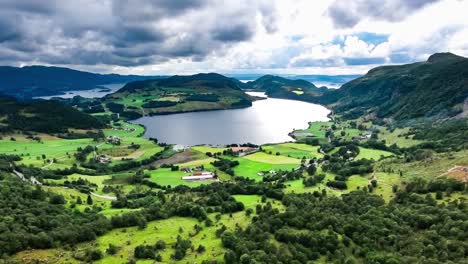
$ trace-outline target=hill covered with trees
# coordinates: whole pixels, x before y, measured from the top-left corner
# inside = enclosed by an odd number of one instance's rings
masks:
[[[107,107],[110,111],[132,117],[145,114],[147,115],[197,111],[239,108],[251,106],[254,98],[246,94],[241,88],[243,84],[238,80],[214,73],[202,73],[200,74],[185,76],[174,76],[163,79],[148,80],[132,82],[127,84],[115,93],[107,95],[101,100]]]
[[[67,91],[76,90],[83,90],[92,89],[100,85],[115,83],[126,83],[131,81],[142,80],[150,78],[160,78],[156,76],[151,77],[147,76],[111,74],[100,74],[81,71],[60,67],[32,66],[19,67],[2,66],[0,69],[0,93],[20,98],[30,98],[40,96],[59,94]]]
[[[10,132],[14,130],[42,132],[46,133],[65,132],[70,128],[85,129],[101,128],[105,127],[105,123],[95,117],[80,111],[68,105],[53,101],[44,100],[18,101],[10,97],[0,96],[0,133]]]
[[[326,104],[330,106],[337,112],[351,118],[366,115],[379,118],[389,118],[397,120],[402,120],[418,118],[428,118],[435,119],[451,117],[461,114],[468,95],[468,59],[449,53],[439,53],[431,56],[427,61],[403,65],[378,67],[371,70],[365,75],[347,83],[337,90],[331,90],[312,101]]]
[[[243,87],[245,89],[249,89],[257,91],[263,91],[270,97],[284,98],[307,101],[317,96],[323,95],[328,89],[325,87],[317,88],[314,84],[309,82],[305,80],[293,80],[278,76],[270,75],[265,75],[253,81],[245,83]]]

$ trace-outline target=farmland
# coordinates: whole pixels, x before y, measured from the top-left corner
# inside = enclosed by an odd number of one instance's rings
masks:
[[[164,243],[165,247],[154,251],[156,257],[164,262],[182,263],[209,260],[223,261],[227,252],[220,231],[231,233],[250,225],[253,217],[258,217],[258,208],[268,207],[285,213],[285,206],[275,194],[227,192],[223,184],[249,184],[253,186],[270,186],[287,195],[304,194],[325,195],[329,197],[344,197],[357,191],[364,191],[382,198],[386,204],[396,197],[396,191],[404,189],[408,182],[415,178],[437,179],[453,166],[468,164],[466,151],[436,154],[429,160],[407,162],[399,152],[379,145],[380,150],[353,140],[368,130],[353,129],[349,123],[321,122],[311,123],[306,131],[325,144],[332,144],[325,135],[333,131],[331,138],[353,142],[332,147],[313,144],[300,138],[296,142],[262,145],[257,152],[239,157],[232,154],[229,147],[196,146],[187,148],[177,149],[143,138],[144,127],[120,121],[103,130],[105,137],[113,136],[120,138],[120,144],[111,144],[89,138],[69,139],[43,135],[40,142],[15,134],[15,141],[5,137],[0,141],[6,153],[16,153],[24,158],[19,162],[39,168],[50,164],[42,170],[53,172],[56,168],[69,168],[78,163],[78,171],[62,177],[43,179],[43,189],[50,193],[63,196],[66,208],[82,213],[93,212],[115,223],[116,218],[129,216],[142,217],[154,206],[167,206],[159,216],[124,227],[116,226],[104,234],[71,247],[20,251],[11,258],[15,260],[30,263],[39,258],[56,263],[79,263],[93,252],[101,252],[101,257],[94,263],[114,263],[124,259],[135,259],[139,263],[151,263],[150,259],[135,257],[137,247]],[[74,154],[78,149],[88,145],[97,146],[97,154],[112,157],[111,163],[92,167],[88,166],[94,154],[88,154],[84,162],[76,161]],[[420,141],[394,136],[404,131],[375,133],[388,145],[416,146]],[[186,181],[181,178],[191,175],[200,171],[214,172],[217,176],[216,180]],[[443,201],[456,201],[466,198],[466,193],[457,191],[452,194],[443,196]],[[182,260],[174,255],[181,241],[190,241],[190,247],[185,250]],[[195,211],[177,208],[185,203],[190,204],[189,208],[203,208],[202,213],[206,218],[197,218],[192,215]],[[350,167],[354,173],[342,175],[343,171],[335,168]],[[225,160],[232,161],[231,168],[225,168],[219,162]],[[240,203],[243,207],[234,209],[229,203]],[[109,254],[109,247],[114,247],[117,253]],[[142,166],[130,167],[133,161]],[[310,166],[316,167],[316,171],[309,170]],[[273,240],[274,244],[281,245],[279,241]],[[135,145],[139,148],[128,148]],[[353,162],[359,164],[355,168]]]

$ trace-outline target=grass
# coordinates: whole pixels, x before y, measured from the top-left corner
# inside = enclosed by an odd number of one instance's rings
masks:
[[[200,165],[207,166],[211,164],[209,163],[216,161],[216,159],[214,158],[210,158],[206,157],[206,158],[196,160],[183,163],[178,164],[176,164],[182,168],[189,168],[193,167],[202,166]]]
[[[83,139],[59,139],[57,138],[45,139],[40,142],[35,141],[24,138],[19,138],[15,141],[7,140],[7,139],[0,140],[0,149],[3,154],[18,155],[22,157],[21,163],[28,165],[31,165],[39,167],[45,166],[47,162],[41,158],[44,153],[46,159],[57,159],[59,164],[63,164],[72,165],[74,161],[73,153],[77,150],[78,147],[84,147],[88,145],[96,146],[96,142],[89,138]],[[66,154],[70,154],[70,157]]]
[[[382,157],[386,157],[394,155],[393,153],[386,151],[381,150],[371,149],[360,147],[360,152],[356,158],[357,159],[373,159],[377,161],[378,160]]]
[[[137,209],[121,208],[117,209],[113,208],[108,208],[110,209],[106,209],[100,212],[100,214],[104,215],[105,217],[110,218],[113,216],[114,216],[126,213],[133,212],[140,210],[141,209]]]
[[[420,161],[406,162],[401,159],[392,159],[386,160],[379,162],[378,167],[379,171],[393,170],[395,173],[402,172],[402,179],[409,179],[419,177],[423,178],[430,179],[437,177],[445,173],[449,169],[457,165],[468,165],[468,150],[467,150],[457,152],[440,154],[436,154],[432,161]]]
[[[276,171],[280,170],[284,170],[289,171],[298,167],[298,164],[273,164],[250,160],[243,158],[233,158],[239,161],[239,165],[233,169],[236,176],[240,176],[256,180],[257,181],[261,181],[262,177],[258,175],[259,172],[264,171],[276,170]]]
[[[190,175],[181,171],[173,171],[169,168],[159,168],[161,169],[147,171],[151,177],[150,179],[151,181],[163,186],[169,186],[174,187],[180,185],[185,185],[191,187],[195,187],[204,184],[209,184],[213,181],[188,181],[182,180],[182,177]]]
[[[261,202],[262,198],[260,195],[233,195],[236,201],[243,203],[245,208],[249,208],[254,210],[254,213],[257,205],[258,204],[264,204]],[[265,203],[270,202],[274,208],[276,208],[282,211],[286,208],[284,206],[280,201],[269,198],[267,198],[265,202]]]
[[[226,150],[228,149],[224,147],[219,147],[201,146],[195,146],[191,148],[194,150],[200,152],[204,154],[208,152],[214,153],[218,153],[218,152],[222,153],[225,149]]]
[[[137,160],[145,159],[163,150],[163,148],[155,144],[150,140],[140,137],[145,132],[142,126],[126,123],[122,123],[121,129],[105,129],[103,133],[107,136],[119,136],[122,140],[122,145],[116,146],[102,142],[94,142],[91,138],[73,139],[64,139],[48,136],[41,136],[42,140],[39,142],[26,138],[20,135],[15,135],[16,142],[6,137],[0,141],[0,149],[3,154],[18,155],[22,157],[21,163],[38,167],[43,167],[47,165],[47,169],[62,169],[71,167],[74,163],[78,164],[73,155],[79,147],[85,148],[87,145],[98,146],[98,152],[108,153],[112,156],[117,156],[116,160],[112,163],[120,163],[122,157],[130,158]],[[134,150],[126,147],[132,143],[140,145],[140,149]],[[51,166],[47,160],[52,160],[56,160]],[[118,157],[118,153],[124,153],[121,157]],[[45,159],[41,156],[45,154]]]
[[[133,258],[133,253],[136,246],[144,244],[149,245],[155,244],[159,240],[165,241],[166,245],[166,249],[158,252],[162,257],[162,263],[200,263],[204,260],[213,260],[222,261],[225,250],[222,246],[221,239],[215,236],[216,232],[224,223],[229,230],[233,231],[238,226],[245,228],[250,222],[252,217],[247,217],[244,212],[232,213],[232,218],[228,215],[222,215],[219,221],[215,221],[215,214],[210,214],[209,217],[215,224],[209,227],[193,218],[173,217],[166,219],[149,222],[145,229],[140,230],[136,227],[124,228],[115,229],[91,242],[78,245],[74,251],[69,251],[62,249],[24,251],[17,254],[15,259],[20,261],[25,258],[30,259],[36,259],[40,256],[43,259],[51,259],[55,263],[79,263],[71,257],[78,252],[82,252],[89,248],[93,248],[101,250],[104,254],[104,258],[93,263],[120,263],[124,260]],[[180,261],[176,261],[170,258],[174,251],[172,247],[175,243],[178,235],[185,239],[189,239],[196,250],[199,245],[203,245],[207,250],[202,253],[198,253],[189,249],[185,258]],[[110,243],[120,248],[114,256],[106,254],[105,251]],[[203,228],[198,234],[194,234],[194,225],[198,225]],[[153,263],[153,261],[147,260],[139,260],[138,263]],[[245,207],[249,208],[255,208],[253,204]]]
[[[421,143],[424,141],[412,139],[412,135],[407,138],[403,135],[409,132],[409,128],[400,128],[396,129],[392,132],[390,132],[387,128],[381,127],[379,127],[380,132],[378,135],[380,140],[385,140],[386,144],[389,145],[395,144],[400,147],[404,148],[405,147],[410,147]]]
[[[270,153],[275,154],[279,152],[281,156],[286,156],[294,158],[301,159],[305,156],[308,160],[315,157],[319,158],[323,156],[322,154],[318,152],[318,146],[311,146],[306,144],[292,143],[282,143],[284,144],[268,145],[262,146],[262,149],[266,152]]]
[[[272,155],[262,152],[256,152],[258,153],[251,154],[243,157],[243,159],[246,159],[251,161],[267,163],[272,164],[294,164],[298,165],[300,164],[300,160],[293,158],[277,155]]]
[[[400,174],[393,173],[377,172],[374,174],[377,181],[377,186],[374,190],[374,193],[381,196],[388,202],[389,201],[395,197],[393,192],[392,191],[392,186],[395,185],[400,187],[402,186],[401,179],[399,175]]]
[[[310,121],[309,126],[307,129],[299,130],[295,130],[295,132],[304,133],[312,133],[315,137],[320,138],[325,138],[326,128],[327,127],[331,126],[333,123],[334,122],[311,122]]]
[[[103,209],[109,209],[110,207],[110,202],[111,201],[93,196],[92,195],[93,205],[87,205],[86,203],[88,195],[80,192],[77,190],[64,187],[46,186],[42,187],[46,190],[59,194],[63,196],[67,202],[67,206],[69,207],[76,202],[77,198],[80,197],[83,203],[83,204],[79,205],[77,204],[75,208],[83,212],[85,208],[90,208],[90,209],[94,206],[98,206],[102,208]]]
[[[64,184],[65,181],[75,181],[81,178],[81,179],[89,181],[89,182],[98,185],[96,186],[98,187],[94,188],[94,192],[100,194],[104,194],[101,189],[106,185],[115,185],[116,180],[115,179],[121,178],[125,178],[133,174],[134,173],[120,173],[109,175],[105,175],[93,176],[80,174],[74,173],[76,174],[69,175],[62,179],[58,180],[49,180],[51,179],[44,180],[48,183],[53,184]]]

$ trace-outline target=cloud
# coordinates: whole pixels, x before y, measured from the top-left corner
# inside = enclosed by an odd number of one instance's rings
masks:
[[[397,21],[409,16],[418,10],[428,5],[440,1],[438,0],[351,0],[347,1],[343,0],[336,0],[328,9],[328,13],[337,28],[348,28],[353,27],[358,24],[361,20],[369,18],[371,19],[391,21]]]
[[[468,1],[452,0],[313,0],[227,0],[223,1],[211,0],[80,0],[72,1],[50,0],[0,0],[0,64],[14,65],[41,64],[54,64],[98,71],[141,74],[175,74],[205,72],[237,72],[342,74],[351,73],[364,73],[371,68],[383,64],[406,63],[425,60],[433,52],[449,51],[467,57],[468,49],[466,11],[468,7]]]
[[[223,53],[234,45],[252,39],[256,32],[262,28],[269,32],[275,32],[275,7],[268,4],[268,0],[260,0],[253,3],[247,0],[235,1],[195,0],[137,0],[133,1],[119,0],[110,0],[96,1],[92,0],[66,1],[47,0],[39,1],[27,0],[21,1],[5,0],[0,2],[0,53],[9,55],[9,60],[16,63],[73,64],[134,66],[159,63],[178,58],[192,59],[199,61],[208,56]]]
[[[366,58],[344,58],[346,65],[370,65],[381,64],[385,63],[386,59],[382,57],[377,57],[371,58],[373,57],[368,57]]]

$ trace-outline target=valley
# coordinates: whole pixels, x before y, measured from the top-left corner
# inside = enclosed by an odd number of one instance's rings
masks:
[[[381,112],[398,106],[368,104],[360,94],[354,95],[370,77],[364,76],[332,91],[300,81],[291,82],[268,76],[249,85],[218,74],[201,74],[190,76],[175,76],[164,79],[130,82],[121,89],[100,99],[74,98],[46,101],[19,102],[11,98],[2,98],[0,152],[0,254],[7,263],[193,263],[413,263],[423,255],[430,262],[462,263],[466,257],[467,193],[466,173],[468,166],[467,134],[468,122],[450,115],[420,115],[417,107],[414,113]],[[250,109],[269,100],[289,101],[287,108],[275,101],[272,108],[258,115],[260,119],[270,117],[282,127],[268,129],[282,132],[287,140],[246,142],[241,129],[234,132],[240,139],[230,138],[227,132],[210,134],[205,140],[226,136],[227,141],[219,144],[213,141],[192,143],[181,142],[184,137],[197,137],[190,129],[199,123],[182,128],[187,133],[172,142],[148,132],[166,129],[170,135],[181,121],[164,121],[153,127],[137,124],[134,120],[143,116],[174,117],[173,113],[221,109],[225,115],[217,126],[236,122],[231,112]],[[321,102],[328,100],[332,112],[292,111],[295,103],[313,105],[302,101]],[[286,127],[278,111],[299,116],[298,123]],[[244,92],[248,90],[261,91],[272,97],[299,100],[267,99],[261,100]],[[373,87],[392,88],[391,83],[373,75],[379,69],[369,72],[375,79]],[[458,109],[460,100],[440,102],[442,114],[447,109]],[[346,92],[347,96],[334,101],[332,94]],[[411,94],[397,102],[416,101]],[[437,118],[437,122],[423,122],[428,117]],[[467,81],[465,77],[455,83]]]

